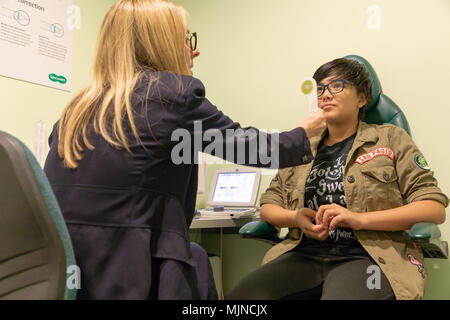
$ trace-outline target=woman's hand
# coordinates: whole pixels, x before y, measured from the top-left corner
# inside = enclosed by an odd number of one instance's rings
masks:
[[[316,217],[316,212],[308,208],[303,208],[297,211],[296,221],[298,225],[305,235],[309,237],[317,240],[322,241],[326,240],[329,234],[329,232],[327,228],[320,224],[314,224],[310,219]]]
[[[317,223],[330,230],[334,230],[336,226],[346,228],[350,228],[354,230],[361,230],[364,223],[363,221],[364,215],[356,213],[336,204],[332,204],[330,205],[324,205],[319,208],[315,217],[316,223]]]
[[[327,125],[324,116],[323,110],[321,109],[316,112],[302,120],[299,124],[298,126],[304,128],[308,137],[308,139],[310,139],[321,134],[326,127]]]

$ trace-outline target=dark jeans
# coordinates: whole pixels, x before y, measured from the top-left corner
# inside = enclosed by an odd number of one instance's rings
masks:
[[[290,251],[256,270],[241,280],[226,296],[226,300],[276,300],[280,299],[317,300],[395,300],[395,295],[384,273],[378,268],[379,282],[372,281],[376,275],[370,267],[378,265],[368,256],[361,255],[357,256],[342,256],[326,254],[314,254],[297,251]],[[374,289],[368,289],[374,285]]]

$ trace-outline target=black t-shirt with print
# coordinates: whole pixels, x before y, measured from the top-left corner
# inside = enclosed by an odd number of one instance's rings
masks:
[[[334,203],[346,208],[346,200],[343,187],[343,181],[344,173],[347,157],[353,145],[356,134],[344,140],[331,146],[324,145],[323,139],[319,145],[318,151],[311,171],[306,183],[305,192],[305,207],[317,211],[320,206]],[[329,232],[328,238],[324,241],[315,240],[304,235],[303,240],[296,249],[304,251],[324,252],[338,254],[365,254],[365,251],[356,238],[352,229],[348,228],[336,227],[335,230]]]

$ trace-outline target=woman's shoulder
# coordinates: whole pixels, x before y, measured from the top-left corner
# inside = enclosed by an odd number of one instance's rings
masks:
[[[205,96],[205,88],[202,82],[198,79],[192,76],[179,74],[163,71],[147,71],[142,73],[135,90],[136,94],[143,94],[148,97],[169,98],[180,98],[185,99],[193,95]]]

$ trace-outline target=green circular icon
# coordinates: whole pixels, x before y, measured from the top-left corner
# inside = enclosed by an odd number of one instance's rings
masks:
[[[311,94],[314,88],[314,85],[312,81],[310,80],[306,80],[308,81],[303,82],[301,89],[303,94],[307,95]]]
[[[429,171],[431,170],[431,168],[428,164],[424,156],[417,154],[415,157],[415,161],[416,165],[420,167],[420,168],[424,170]]]

